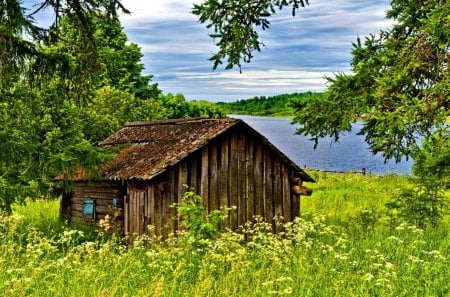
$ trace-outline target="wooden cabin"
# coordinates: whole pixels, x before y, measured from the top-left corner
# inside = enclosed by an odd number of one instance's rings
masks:
[[[151,229],[157,236],[178,229],[179,221],[176,217],[176,209],[169,206],[180,201],[187,185],[204,198],[204,205],[209,211],[217,209],[221,206],[232,207],[228,220],[223,224],[234,230],[257,215],[262,216],[267,222],[273,222],[274,216],[282,216],[287,222],[300,215],[300,195],[310,195],[311,191],[302,185],[303,182],[315,182],[311,177],[273,145],[263,136],[240,119],[228,119],[187,119],[129,123],[123,128],[100,143],[101,146],[119,148],[115,159],[102,167],[100,178],[90,179],[82,172],[71,178],[73,182],[71,187],[62,198],[61,205],[62,216],[67,219],[77,218],[97,223],[108,214],[125,233],[147,234]]]

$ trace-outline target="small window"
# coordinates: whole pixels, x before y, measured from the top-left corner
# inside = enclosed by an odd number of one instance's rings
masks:
[[[86,219],[91,220],[95,220],[95,205],[94,201],[95,200],[89,199],[83,201],[83,217]]]

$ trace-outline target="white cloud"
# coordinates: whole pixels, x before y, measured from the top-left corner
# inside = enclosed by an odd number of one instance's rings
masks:
[[[270,96],[277,94],[310,91],[323,91],[325,87],[325,76],[332,76],[334,73],[327,71],[311,71],[289,70],[281,70],[271,69],[267,71],[250,70],[240,74],[236,72],[218,72],[213,74],[206,72],[187,72],[172,73],[173,77],[177,77],[177,84],[173,81],[164,81],[163,86],[175,93],[183,93],[187,98],[206,99],[213,101],[226,101],[232,99],[242,99],[262,95]],[[255,94],[255,89],[259,92]],[[179,91],[184,89],[186,92]]]
[[[189,99],[228,100],[283,93],[309,91],[319,91],[325,88],[324,76],[332,76],[336,72],[345,72],[349,70],[351,44],[358,35],[362,37],[371,33],[376,33],[392,24],[392,21],[384,18],[385,12],[389,7],[390,0],[310,0],[310,6],[300,9],[294,18],[288,8],[270,19],[272,25],[270,30],[260,33],[261,40],[268,46],[256,54],[252,63],[244,65],[242,75],[236,69],[229,71],[212,71],[212,62],[206,59],[216,50],[205,26],[199,23],[196,17],[190,13],[194,2],[199,4],[203,0],[123,0],[122,2],[133,14],[122,15],[121,20],[130,41],[139,44],[144,55],[142,61],[145,65],[147,73],[154,75],[154,81],[159,83],[164,92],[183,93]],[[48,22],[51,18],[48,10],[36,15],[38,23]],[[24,5],[30,7],[39,0],[25,0]]]
[[[190,99],[226,100],[247,98],[255,96],[294,92],[325,90],[325,76],[332,76],[336,72],[345,72],[349,70],[351,44],[357,37],[379,32],[390,25],[391,21],[384,19],[385,11],[389,6],[389,0],[311,0],[308,8],[300,9],[294,19],[286,9],[271,19],[271,29],[260,33],[261,39],[268,47],[256,54],[252,63],[244,65],[243,74],[239,74],[237,70],[212,72],[212,62],[206,60],[216,50],[206,28],[198,22],[195,16],[190,13],[193,1],[179,0],[126,0],[122,3],[132,11],[132,15],[120,17],[130,40],[140,45],[145,56],[143,60],[146,66],[146,71],[154,75],[154,80],[159,83],[164,92],[181,93]]]
[[[142,23],[157,23],[163,21],[169,21],[196,20],[195,16],[190,13],[194,3],[200,3],[203,1],[197,0],[192,1],[180,0],[123,0],[122,3],[131,13],[131,15],[124,15],[120,18],[125,26],[138,26]]]

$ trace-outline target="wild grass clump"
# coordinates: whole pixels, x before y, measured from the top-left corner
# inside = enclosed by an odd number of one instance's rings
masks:
[[[371,203],[381,206],[375,209],[381,216],[366,215],[357,207],[330,214],[306,214],[292,222],[284,224],[283,232],[276,234],[271,233],[272,226],[258,217],[241,228],[239,232],[228,231],[216,233],[217,225],[206,217],[196,216],[196,231],[188,230],[164,240],[149,237],[137,239],[132,245],[125,245],[122,241],[109,237],[98,231],[95,237],[87,237],[85,233],[61,224],[59,228],[47,228],[43,231],[27,222],[22,213],[42,206],[38,200],[10,216],[0,215],[0,294],[6,296],[276,296],[450,296],[450,228],[446,222],[437,228],[424,230],[402,222],[393,227],[382,218],[382,201],[358,202],[364,208]],[[334,177],[320,177],[316,190],[327,187],[331,189],[340,182],[322,184]],[[350,205],[356,205],[357,193],[363,193],[358,189],[350,190]],[[380,189],[379,200],[388,200],[388,190]],[[358,188],[370,186],[360,176],[361,182]],[[314,201],[303,203],[303,210],[312,205]],[[331,201],[329,208],[335,210],[335,205]],[[198,196],[191,196],[191,201],[197,201]],[[204,224],[211,224],[204,228],[197,228]],[[365,219],[356,220],[358,214]],[[345,181],[354,177],[342,177]],[[371,182],[377,183],[375,176]]]

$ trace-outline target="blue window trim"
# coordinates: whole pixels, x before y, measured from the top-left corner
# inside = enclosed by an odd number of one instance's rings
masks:
[[[95,200],[91,199],[87,199],[83,201],[83,214],[84,218],[89,219],[95,220]]]

